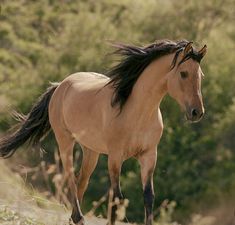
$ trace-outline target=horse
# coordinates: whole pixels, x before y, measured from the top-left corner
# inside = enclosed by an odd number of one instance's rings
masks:
[[[160,40],[144,46],[139,46],[123,44],[115,44],[115,53],[119,55],[120,61],[104,75],[93,72],[81,72],[73,74],[67,77],[60,83],[52,84],[33,106],[30,112],[25,116],[21,116],[22,120],[18,129],[14,132],[7,135],[0,140],[0,154],[1,158],[7,158],[14,154],[17,149],[25,143],[38,144],[43,137],[52,129],[55,135],[66,179],[70,190],[72,211],[71,218],[74,224],[84,225],[85,221],[80,206],[91,175],[95,168],[100,154],[108,154],[108,168],[113,199],[123,199],[121,191],[119,178],[121,171],[122,163],[129,158],[133,157],[137,159],[140,164],[145,213],[145,225],[153,225],[153,211],[154,195],[153,178],[157,157],[157,149],[163,130],[163,123],[160,108],[160,104],[163,98],[167,93],[176,100],[185,113],[188,121],[197,122],[202,118],[204,111],[201,89],[201,82],[203,75],[200,62],[208,50],[206,45],[199,50],[193,47],[193,43],[186,40],[175,41],[167,40]],[[76,142],[80,144],[83,152],[83,158],[78,177],[74,176],[73,163],[73,148]],[[115,225],[117,207],[113,204],[111,208],[111,217],[107,225]]]

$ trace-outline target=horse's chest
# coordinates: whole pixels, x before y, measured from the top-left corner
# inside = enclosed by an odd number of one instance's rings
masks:
[[[154,151],[159,142],[162,134],[162,128],[161,124],[151,124],[151,125],[144,127],[133,126],[133,127],[128,129],[125,131],[126,135],[125,138],[123,135],[123,140],[120,140],[125,154],[124,154],[126,158],[138,155],[144,151],[150,150],[153,149]]]

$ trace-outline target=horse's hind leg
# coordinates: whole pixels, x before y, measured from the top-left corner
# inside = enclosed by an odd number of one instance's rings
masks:
[[[59,147],[59,149],[61,160],[63,165],[65,178],[68,183],[69,187],[70,195],[70,199],[73,209],[71,217],[74,223],[76,224],[83,225],[84,223],[84,219],[81,211],[79,202],[77,196],[77,187],[76,187],[74,171],[73,166],[73,149],[75,142],[73,138],[71,136],[67,131],[62,131],[57,129],[55,132],[56,139]]]
[[[83,146],[81,146],[83,151],[83,158],[81,168],[79,172],[77,188],[78,190],[78,199],[81,204],[83,197],[85,191],[86,191],[90,177],[95,168],[96,167],[99,156],[99,153],[93,151]]]

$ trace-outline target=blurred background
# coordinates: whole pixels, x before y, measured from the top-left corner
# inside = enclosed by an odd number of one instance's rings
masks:
[[[165,98],[161,106],[165,126],[163,135],[158,150],[158,161],[154,179],[156,196],[154,212],[155,220],[162,221],[166,224],[215,224],[228,225],[235,224],[235,61],[235,0],[144,0],[98,0],[0,0],[0,136],[4,136],[8,129],[17,123],[12,119],[10,111],[15,110],[27,114],[36,98],[44,92],[50,81],[60,81],[70,74],[79,71],[92,71],[104,73],[116,62],[108,54],[112,50],[107,41],[114,41],[142,45],[164,38],[175,40],[185,39],[194,41],[196,47],[200,48],[206,43],[208,47],[208,53],[201,63],[202,68],[205,75],[202,86],[206,112],[204,119],[199,124],[190,124],[185,122],[183,115],[176,103],[169,97]],[[34,150],[23,146],[12,158],[0,163],[0,182],[4,175],[2,167],[6,166],[23,177],[27,186],[31,186],[48,199],[56,198],[66,203],[66,198],[57,191],[60,169],[56,144],[52,133],[43,142],[44,151]],[[126,215],[129,221],[143,223],[144,213],[139,168],[138,163],[134,160],[129,160],[124,163],[121,180],[121,184],[124,195],[129,201]],[[108,192],[109,180],[107,169],[107,156],[102,156],[92,177],[82,207],[84,212],[88,212],[92,207],[92,202],[97,201]],[[94,214],[106,216],[106,203],[102,203]],[[77,170],[81,159],[81,150],[76,146],[75,161]]]

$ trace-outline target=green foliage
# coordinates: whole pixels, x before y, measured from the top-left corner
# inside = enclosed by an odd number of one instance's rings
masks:
[[[198,124],[188,124],[182,120],[182,115],[176,103],[169,97],[165,98],[161,106],[165,127],[164,134],[158,149],[158,161],[155,179],[156,194],[155,213],[159,217],[158,207],[166,199],[172,200],[178,203],[173,217],[183,220],[193,211],[199,211],[210,202],[218,203],[219,199],[232,196],[235,185],[235,151],[234,131],[235,123],[235,88],[235,53],[234,0],[189,1],[185,0],[173,1],[155,0],[136,1],[126,0],[76,1],[68,0],[64,1],[44,0],[39,1],[29,0],[7,0],[1,1],[0,28],[0,130],[5,131],[12,122],[7,109],[14,108],[26,113],[37,96],[44,91],[50,81],[60,81],[71,73],[79,71],[89,71],[104,72],[113,63],[106,54],[111,50],[106,42],[111,40],[129,43],[145,44],[156,39],[166,38],[173,39],[188,39],[199,43],[208,45],[208,53],[201,65],[205,74],[203,84],[203,90],[206,112],[205,118]],[[129,220],[143,221],[143,204],[140,200],[142,193],[139,175],[139,168],[136,160],[130,160],[125,163],[122,173],[122,184],[124,195],[130,200],[127,216]],[[92,201],[97,200],[107,191],[108,182],[107,163],[106,157],[102,157],[92,178],[86,195],[84,208],[89,210]],[[45,144],[53,150],[53,143],[49,137]],[[50,161],[53,157],[53,151],[49,151],[45,158]],[[34,155],[33,161],[39,161]],[[106,209],[102,208],[101,213]]]

